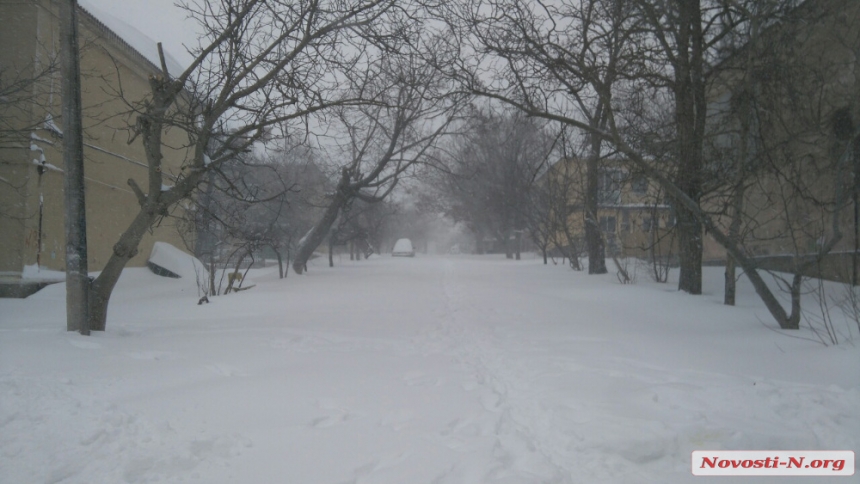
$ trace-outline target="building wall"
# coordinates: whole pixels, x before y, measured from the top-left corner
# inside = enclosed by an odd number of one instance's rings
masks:
[[[25,240],[24,221],[29,211],[26,205],[27,183],[27,173],[31,171],[27,164],[29,142],[26,138],[20,139],[10,131],[22,122],[18,120],[30,117],[31,104],[13,105],[6,101],[0,101],[0,163],[0,275],[5,271],[20,271],[23,258]],[[33,48],[26,48],[27,44],[35,46],[37,27],[37,11],[33,8],[23,8],[19,5],[0,3],[0,51],[0,86],[8,86],[17,81],[33,78],[34,74],[33,58],[35,53]],[[21,87],[24,92],[16,91],[22,97],[27,97],[32,88],[26,84]],[[12,93],[4,92],[6,99]]]
[[[838,210],[842,238],[833,250],[839,253],[827,261],[843,260],[857,245],[855,211],[859,202],[849,197],[838,206],[838,193],[860,192],[860,103],[860,28],[860,2],[853,0],[809,0],[784,20],[766,27],[752,57],[755,67],[751,72],[758,86],[756,93],[758,130],[754,135],[759,146],[743,179],[746,187],[744,199],[745,219],[741,229],[746,250],[763,261],[779,261],[779,270],[785,270],[787,258],[764,256],[813,254],[834,235],[832,214]],[[735,110],[746,67],[747,46],[717,68],[718,76],[709,79],[709,135],[705,142],[709,149],[706,182],[710,191],[701,202],[705,210],[713,214],[730,214],[731,190],[738,161],[738,120],[722,120],[719,112]],[[624,255],[643,256],[654,239],[660,240],[660,253],[665,255],[674,244],[666,235],[672,219],[670,208],[658,203],[659,227],[656,232],[643,229],[643,223],[653,225],[650,206],[658,199],[655,182],[650,182],[647,196],[637,196],[627,180],[621,185],[618,202],[601,204],[597,218],[614,219],[619,248]],[[567,160],[549,172],[548,176],[559,176],[563,166],[578,182],[570,207],[570,224],[576,236],[584,240],[585,214],[582,205],[585,180],[582,160]],[[838,161],[848,142],[838,140],[834,133],[834,114],[845,109],[853,120],[855,152],[851,160]],[[703,242],[703,260],[708,262],[725,260],[726,250],[705,232]],[[716,215],[717,222],[727,231],[731,220],[727,215]],[[604,165],[608,169],[625,169],[610,162]],[[860,265],[856,255],[852,266]],[[775,262],[767,267],[778,268]]]
[[[753,128],[748,131],[755,142],[749,161],[750,168],[745,180],[747,187],[744,199],[745,220],[742,229],[744,246],[750,255],[761,256],[814,254],[827,241],[834,237],[833,214],[838,211],[842,237],[834,251],[854,250],[855,241],[854,202],[849,195],[838,207],[839,193],[850,194],[854,187],[858,158],[839,161],[848,142],[838,139],[834,132],[834,114],[844,109],[853,120],[855,131],[860,122],[860,71],[857,67],[860,43],[857,26],[860,21],[860,3],[852,0],[821,0],[806,3],[781,22],[763,30],[760,42],[747,46],[721,66],[721,74],[714,79],[708,94],[713,112],[710,130],[726,133],[716,138],[715,156],[723,155],[729,167],[738,160],[741,133],[739,107],[744,89],[752,89],[755,104]],[[709,237],[706,241],[706,259],[724,258],[726,252]],[[706,207],[715,211],[730,202],[730,195],[713,196]],[[749,70],[745,62],[750,56],[755,68]],[[719,222],[727,228],[730,220],[724,216]],[[751,76],[745,84],[744,75]]]
[[[661,197],[658,185],[654,182],[632,174],[622,162],[614,160],[606,160],[601,165],[600,201],[597,216],[606,244],[607,253],[635,257],[648,257],[653,246],[659,255],[666,256],[671,253],[675,243],[671,235],[674,219],[670,208]],[[565,185],[559,178],[568,176],[570,189],[568,193],[567,220],[571,235],[576,238],[581,250],[585,250],[585,225],[586,215],[584,207],[585,177],[585,161],[578,159],[560,160],[546,176],[555,178],[554,183]],[[564,241],[567,237],[560,233],[555,240]]]
[[[113,246],[139,209],[137,200],[126,181],[133,177],[146,192],[147,175],[145,154],[140,139],[129,142],[133,136],[128,127],[135,121],[129,106],[142,100],[149,91],[148,76],[158,74],[159,70],[85,11],[79,13],[81,46],[81,58],[86,204],[89,270],[100,270],[111,255]],[[0,152],[0,176],[7,180],[12,189],[3,188],[0,203],[0,273],[13,274],[39,261],[43,268],[64,270],[65,262],[62,139],[45,121],[47,115],[54,117],[56,126],[62,126],[59,72],[55,72],[31,86],[32,98],[24,101],[26,108],[5,111],[7,119],[11,116],[21,129],[16,139],[0,139],[4,145]],[[0,46],[0,61],[5,69],[23,69],[22,74],[33,71],[33,66],[45,65],[57,56],[59,31],[56,2],[51,0],[17,2],[4,0],[0,7]],[[167,218],[142,240],[138,256],[130,261],[130,266],[143,266],[156,239],[184,247],[172,219]],[[171,177],[179,173],[186,149],[167,149],[164,162],[165,184],[172,185]],[[178,129],[165,134],[164,144],[170,147],[181,147],[187,143],[187,136]],[[48,168],[36,166],[42,154]]]

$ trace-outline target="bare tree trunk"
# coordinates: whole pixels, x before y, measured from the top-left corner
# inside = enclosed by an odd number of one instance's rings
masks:
[[[746,172],[742,166],[738,171],[738,175],[732,195],[732,217],[729,228],[728,236],[739,244],[741,243],[740,236],[740,230],[741,226],[745,192],[744,185],[744,179]],[[736,298],[736,284],[737,280],[735,259],[727,253],[726,260],[724,300],[724,304],[734,306]],[[746,164],[748,150],[747,141],[748,137],[745,126],[742,130],[741,152],[740,159],[742,165]]]
[[[570,264],[571,268],[578,271],[582,270],[579,258],[580,251],[570,230],[569,224],[565,223],[562,227],[564,233],[565,239],[563,244],[559,244],[556,241],[556,246],[562,250],[564,256],[566,256]],[[604,267],[605,265],[605,259],[604,261]]]
[[[252,250],[249,250],[248,255],[251,259],[251,263],[250,261],[248,268],[242,273],[242,277],[239,281],[239,287],[234,290],[234,292],[237,292],[241,287],[244,283],[247,277],[247,275],[250,270],[255,262],[255,258]]]
[[[515,234],[515,260],[521,260],[521,247],[522,231],[516,231]]]
[[[62,95],[62,110],[64,126],[63,153],[65,172],[64,184],[66,211],[65,222],[66,250],[66,299],[67,331],[78,331],[84,335],[89,335],[90,330],[88,305],[90,285],[88,273],[87,239],[86,228],[82,116],[79,56],[77,24],[77,0],[62,0],[60,6]]]
[[[115,245],[112,254],[103,270],[92,284],[89,297],[90,309],[89,319],[91,330],[102,330],[106,329],[106,317],[110,296],[127,262],[137,254],[139,245],[144,235],[159,217],[167,214],[167,207],[179,199],[163,200],[162,188],[163,184],[161,164],[163,157],[162,151],[163,119],[164,114],[173,103],[173,92],[165,88],[166,84],[164,80],[158,77],[150,77],[150,83],[154,96],[152,103],[154,107],[150,112],[139,117],[138,121],[142,134],[142,140],[148,163],[148,194],[144,195],[137,184],[130,178],[128,182],[138,198],[141,209]],[[196,186],[202,175],[197,172],[184,179],[181,183]]]
[[[688,198],[699,205],[702,192],[702,182],[701,177],[706,111],[704,73],[702,18],[699,1],[679,1],[679,28],[677,36],[678,55],[674,64],[675,74],[674,80],[675,114],[678,148],[678,169],[675,182]],[[702,293],[702,273],[703,233],[702,226],[696,215],[681,204],[676,203],[678,222],[679,256],[680,267],[679,290],[697,295]]]
[[[202,207],[202,218],[199,223],[197,230],[197,238],[194,249],[194,255],[202,261],[207,259],[209,267],[209,295],[215,295],[215,264],[214,260],[215,244],[215,238],[212,232],[213,217],[211,211],[212,199],[214,188],[214,171],[207,174],[206,188],[202,192],[199,199],[199,206]]]
[[[209,295],[214,297],[215,293],[215,277],[216,279],[215,272],[216,266],[215,264],[214,253],[210,251],[209,258]]]
[[[587,164],[595,166],[595,169],[588,167],[586,178],[588,187],[594,186],[594,190],[587,188],[586,194],[585,231],[586,247],[589,261],[588,268],[589,274],[604,274],[608,272],[605,262],[605,246],[600,231],[597,219],[597,212],[598,206],[596,192],[598,174],[596,169],[597,163],[593,163],[591,159]]]
[[[650,232],[649,254],[651,265],[652,275],[655,282],[662,283],[667,282],[669,273],[672,255],[671,247],[674,245],[674,237],[670,231],[670,239],[668,245],[669,248],[666,253],[661,250],[659,244],[662,237],[658,237],[658,231],[656,225]],[[652,220],[657,220],[657,213],[656,206],[652,206]]]
[[[741,243],[740,236],[740,232],[745,193],[744,186],[745,171],[743,166],[747,161],[747,144],[748,134],[746,130],[749,128],[748,123],[742,122],[741,137],[741,145],[740,162],[742,166],[738,168],[738,175],[735,184],[731,202],[732,216],[729,228],[728,236],[739,244]],[[737,280],[736,271],[736,263],[733,257],[727,253],[726,258],[726,262],[724,296],[724,304],[734,306],[736,301],[736,284]]]
[[[113,253],[102,271],[92,284],[90,292],[90,311],[89,315],[90,329],[100,331],[105,330],[107,312],[110,295],[124,268],[128,261],[137,255],[140,241],[151,225],[154,218],[147,210],[141,210],[113,248]]]
[[[728,236],[741,245],[740,236],[744,206],[745,184],[748,173],[747,168],[749,164],[755,136],[753,126],[754,120],[753,93],[756,91],[754,81],[755,48],[758,44],[759,34],[759,19],[758,15],[752,15],[751,19],[749,47],[746,53],[746,69],[744,73],[743,88],[737,108],[740,125],[740,144],[739,163],[737,167],[731,202],[732,214]],[[725,279],[724,304],[734,306],[736,301],[736,261],[727,253]]]
[[[694,295],[701,295],[702,269],[702,228],[697,218],[686,210],[678,210],[678,229],[680,273],[679,278],[679,289]]]
[[[588,255],[588,274],[607,274],[605,247],[604,241],[597,221],[599,206],[599,176],[601,141],[596,135],[590,135],[590,153],[586,163],[585,217],[585,236]]]
[[[736,299],[736,274],[735,261],[731,256],[727,254],[726,259],[725,279],[724,300],[724,304],[727,305],[734,306]]]
[[[324,239],[336,220],[341,209],[346,202],[346,198],[338,192],[335,195],[331,203],[326,209],[320,221],[316,224],[302,241],[297,250],[292,266],[296,274],[302,274],[306,269],[307,263],[314,251]]]
[[[731,238],[719,228],[709,216],[699,207],[697,202],[688,197],[681,189],[658,171],[654,170],[640,157],[630,150],[625,150],[626,154],[631,155],[632,161],[648,173],[666,190],[668,194],[687,210],[698,218],[699,223],[705,225],[718,243],[723,246],[742,268],[758,294],[771,314],[782,329],[798,329],[800,314],[800,284],[803,278],[799,274],[795,274],[792,286],[792,303],[791,314],[787,313],[763,279],[754,262],[746,256],[737,241]],[[830,241],[829,245],[835,245],[842,236],[838,234]],[[834,216],[834,220],[838,220],[838,211]]]
[[[278,262],[279,272],[279,279],[283,279],[284,277],[284,269],[283,260],[282,256],[280,252],[277,248],[273,247],[274,252],[275,251]]]
[[[334,236],[330,236],[328,242],[328,256],[329,268],[334,267],[333,260]]]

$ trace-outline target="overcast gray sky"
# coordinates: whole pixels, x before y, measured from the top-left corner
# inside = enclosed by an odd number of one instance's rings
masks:
[[[174,0],[79,0],[79,3],[100,18],[106,14],[114,17],[132,26],[155,41],[160,41],[172,56],[186,67],[190,62],[191,58],[182,46],[184,44],[196,44],[197,26],[195,22],[186,18],[186,12],[174,5]],[[124,32],[115,32],[123,37],[127,37]]]

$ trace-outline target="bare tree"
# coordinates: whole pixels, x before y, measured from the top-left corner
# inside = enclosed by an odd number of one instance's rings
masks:
[[[659,65],[652,70],[654,82],[659,86],[668,88],[674,103],[674,120],[676,146],[674,153],[675,168],[672,178],[674,184],[690,199],[699,205],[702,194],[703,147],[707,108],[705,75],[708,68],[706,57],[709,44],[716,41],[707,30],[709,25],[724,25],[719,21],[710,20],[703,11],[701,1],[674,0],[660,5],[637,0],[636,7],[644,20],[643,24],[649,35],[659,46],[652,61]],[[694,294],[701,294],[703,236],[701,224],[695,215],[682,204],[676,203],[678,222],[680,268],[679,289]],[[664,74],[664,66],[669,66],[669,71]]]
[[[313,226],[326,208],[325,194],[331,190],[332,184],[321,167],[316,164],[312,150],[303,149],[301,153],[289,152],[278,156],[288,156],[291,161],[280,164],[280,169],[285,173],[281,176],[290,182],[296,189],[287,195],[287,206],[282,210],[274,228],[275,232],[270,244],[278,259],[280,277],[284,278],[288,276],[290,262],[298,246],[299,241]]]
[[[445,86],[435,72],[415,57],[406,54],[379,64],[374,74],[377,84],[362,87],[373,95],[374,105],[341,108],[332,120],[346,141],[325,147],[326,154],[339,168],[339,177],[322,217],[300,241],[293,264],[294,271],[301,275],[306,269],[306,264],[313,252],[325,238],[343,210],[355,199],[368,203],[381,202],[393,191],[402,177],[408,174],[414,166],[431,160],[435,144],[441,135],[445,133],[457,108],[457,100],[444,95]]]
[[[553,223],[554,215],[558,208],[557,203],[559,197],[555,196],[549,181],[539,179],[530,192],[529,200],[530,210],[530,216],[526,220],[526,229],[530,238],[540,251],[545,265],[548,263],[548,253],[554,232],[556,228]],[[566,199],[562,203],[567,204]]]
[[[845,247],[851,238],[856,245],[857,218],[849,216],[848,206],[854,204],[856,214],[856,169],[858,133],[854,120],[858,117],[857,76],[845,76],[860,57],[860,38],[846,23],[860,14],[856,6],[837,1],[788,9],[780,2],[750,5],[741,45],[727,63],[741,80],[732,83],[724,80],[722,93],[726,99],[720,111],[720,124],[714,123],[722,135],[713,164],[726,172],[725,178],[731,180],[721,198],[729,213],[722,219],[729,236],[738,242],[762,269],[777,269],[790,273],[791,277],[774,274],[778,284],[788,292],[792,301],[800,301],[802,276],[828,276],[822,267],[832,250]],[[726,304],[734,303],[733,262],[730,257],[726,275]],[[847,240],[845,227],[853,222],[855,235]],[[793,322],[799,318],[799,311],[792,311]],[[775,17],[781,20],[779,27],[772,25]]]
[[[552,119],[575,118],[590,129],[584,131],[583,142],[588,148],[585,153],[587,168],[584,172],[585,188],[584,211],[586,215],[586,245],[589,251],[589,273],[605,273],[605,249],[597,221],[599,168],[605,139],[601,134],[608,120],[607,111],[612,107],[614,87],[635,62],[629,46],[632,36],[639,35],[641,29],[629,1],[600,0],[555,2],[551,4],[511,0],[496,2],[474,0],[463,2],[461,8],[449,10],[445,15],[457,34],[449,47],[464,53],[467,60],[449,71],[450,75],[460,78],[469,92],[499,100],[525,110],[527,114]],[[478,52],[477,56],[469,56],[469,52]]]
[[[295,181],[286,178],[287,174],[281,165],[271,158],[250,153],[243,153],[224,163],[203,182],[201,188],[202,193],[193,207],[185,212],[185,239],[191,238],[189,245],[198,257],[208,262],[210,277],[208,294],[214,296],[220,293],[220,285],[216,285],[217,274],[217,267],[222,266],[222,277],[229,265],[235,266],[235,273],[242,265],[246,258],[259,255],[264,247],[280,247],[284,242],[285,235],[282,220],[289,208],[289,196],[298,188]]]
[[[544,171],[553,148],[553,140],[535,120],[527,118],[517,111],[497,112],[475,109],[460,128],[462,132],[450,152],[447,167],[439,196],[448,200],[445,211],[456,220],[465,221],[477,234],[494,236],[499,246],[503,247],[508,258],[519,258],[519,236],[528,229],[535,215],[530,192],[539,174]]]
[[[802,275],[843,239],[842,218],[851,190],[845,183],[857,131],[849,129],[843,138],[834,128],[841,109],[856,113],[857,78],[845,76],[846,66],[857,61],[857,33],[842,20],[847,2],[833,1],[826,5],[805,4],[791,10],[761,43],[773,52],[758,50],[752,61],[757,86],[751,90],[742,82],[738,83],[735,113],[739,113],[740,138],[752,135],[756,144],[747,144],[746,151],[755,150],[757,154],[741,160],[746,174],[739,232],[732,228],[733,214],[729,222],[690,199],[663,174],[651,169],[650,174],[658,180],[666,191],[693,213],[709,234],[722,245],[742,269],[781,328],[796,329],[800,326]],[[790,294],[790,311],[786,310],[762,278],[762,265],[756,257],[756,246],[764,242],[771,247],[778,247],[780,238],[793,253],[809,255],[794,258],[789,277],[778,276],[778,284]],[[648,162],[630,146],[619,142],[618,147],[638,165],[647,170]],[[745,56],[733,59],[740,70],[747,69]],[[855,18],[860,12],[853,3],[848,18]],[[810,102],[809,92],[816,92],[815,103]],[[709,164],[707,169],[718,170],[720,164]],[[732,199],[738,192],[728,191],[728,201]],[[832,35],[839,36],[844,43],[833,41]],[[758,47],[746,43],[744,48]]]
[[[550,6],[512,0],[508,2],[468,2],[466,12],[454,17],[469,20],[461,25],[453,21],[451,48],[468,54],[467,44],[476,54],[448,72],[460,78],[466,90],[516,106],[528,114],[554,120],[597,136],[607,142],[635,168],[659,183],[679,213],[682,259],[681,289],[694,293],[701,290],[701,266],[702,228],[724,247],[743,269],[774,318],[782,328],[798,328],[799,297],[792,297],[791,312],[787,312],[758,273],[755,261],[720,225],[719,220],[702,202],[705,163],[703,157],[707,108],[707,80],[717,73],[718,50],[743,18],[743,13],[730,2],[644,2],[636,1],[555,3]],[[629,136],[639,114],[624,108],[643,94],[654,100],[670,102],[673,108],[670,126],[675,135],[666,158],[656,159],[643,147],[643,139]],[[567,46],[578,46],[587,38],[578,35],[583,16],[572,14],[597,3],[607,3],[617,7],[609,11],[622,14],[611,17],[616,27],[610,30],[623,46],[619,60],[611,67],[604,57],[575,55],[579,50]],[[584,90],[607,104],[605,130],[590,124],[569,97],[571,90]],[[594,79],[593,72],[614,67],[621,81],[611,88]],[[572,89],[560,78],[573,76],[584,82],[576,89]],[[835,235],[821,246],[826,249],[834,244],[839,232],[834,230]],[[801,280],[794,278],[790,283],[793,295]],[[558,74],[563,65],[566,74]]]
[[[489,207],[489,197],[482,195],[479,179],[475,176],[474,167],[467,169],[467,165],[456,164],[452,160],[462,159],[455,144],[445,150],[447,162],[443,164],[444,169],[426,171],[423,175],[429,182],[425,192],[421,194],[421,200],[423,204],[436,210],[457,223],[464,224],[474,239],[474,254],[484,254],[485,250],[484,239],[495,232]]]
[[[374,45],[385,46],[400,33],[385,19],[408,12],[409,5],[391,0],[370,0],[345,3],[333,1],[223,0],[219,2],[188,3],[184,6],[204,30],[203,47],[194,50],[195,59],[185,71],[172,78],[162,58],[162,74],[150,77],[151,96],[141,102],[132,102],[135,136],[144,144],[149,177],[144,190],[133,179],[128,182],[137,196],[141,209],[120,237],[104,269],[91,286],[90,316],[92,329],[105,330],[109,298],[124,266],[135,255],[142,236],[180,201],[190,196],[208,174],[275,131],[300,130],[308,126],[310,117],[329,108],[362,102],[360,92],[345,93],[341,86],[347,78],[355,78],[363,69],[356,69],[379,51]],[[188,135],[188,158],[172,186],[165,186],[162,165],[165,150],[163,135],[168,128],[184,130]]]
[[[754,153],[761,147],[755,134],[754,94],[756,90],[755,59],[761,49],[760,34],[762,29],[777,16],[779,10],[786,2],[773,0],[761,2],[736,2],[735,6],[742,11],[743,20],[726,40],[730,57],[734,57],[738,67],[740,78],[729,103],[717,103],[716,115],[712,114],[708,124],[709,136],[706,140],[705,153],[706,161],[709,165],[722,167],[719,179],[731,180],[721,187],[727,194],[723,195],[726,205],[725,211],[730,221],[727,228],[729,237],[740,242],[746,238],[742,232],[745,213],[745,198],[748,188],[754,181],[756,163]],[[727,255],[724,288],[724,304],[735,305],[737,276],[735,259]],[[758,220],[756,214],[747,220]],[[726,108],[730,116],[724,116]],[[728,137],[732,142],[726,143]]]
[[[378,253],[381,249],[383,232],[390,220],[397,212],[398,206],[387,199],[379,202],[368,203],[355,198],[342,212],[342,216],[330,235],[335,241],[335,245],[347,245],[350,253],[350,260],[361,260],[362,254],[366,260],[372,253]]]
[[[584,172],[586,168],[583,164],[573,162],[567,156],[550,166],[538,180],[531,192],[533,207],[530,228],[534,238],[539,240],[538,245],[545,247],[544,260],[546,264],[547,253],[556,254],[567,260],[573,270],[582,270],[581,260],[584,242],[578,229],[585,224],[584,210],[579,209],[584,206]]]
[[[56,77],[59,71],[59,59],[45,54],[27,66],[18,66],[0,65],[0,145],[7,146],[21,145],[29,142],[31,132],[39,128],[45,123],[45,118],[22,123],[28,116],[23,111],[35,104],[41,104],[40,93],[46,90],[52,79]],[[9,183],[1,179],[0,183]]]
[[[488,2],[474,0],[458,16],[478,29],[463,30],[474,50],[499,58],[502,62],[480,61],[464,66],[469,74],[463,79],[470,91],[504,101],[524,109],[527,113],[557,120],[577,120],[591,149],[588,155],[586,213],[596,213],[597,166],[603,142],[613,142],[606,134],[610,118],[621,121],[617,99],[644,90],[662,97],[674,105],[673,125],[675,142],[671,179],[697,203],[701,196],[702,143],[706,114],[705,73],[709,68],[707,53],[730,31],[733,19],[727,10],[718,6],[703,8],[700,1],[651,2],[636,0],[593,0],[533,4],[519,0]],[[682,270],[678,288],[694,294],[701,293],[702,230],[696,219],[679,207],[679,223]],[[585,227],[590,228],[589,252],[600,270],[598,231],[592,216]],[[487,76],[503,82],[484,82]]]

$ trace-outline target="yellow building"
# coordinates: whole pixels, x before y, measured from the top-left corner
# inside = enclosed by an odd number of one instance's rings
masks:
[[[598,178],[598,208],[597,219],[605,244],[607,255],[615,255],[637,257],[649,257],[653,249],[659,257],[669,257],[674,243],[671,232],[674,222],[674,217],[670,206],[666,203],[659,186],[642,175],[631,171],[625,164],[617,160],[601,160]],[[566,200],[566,204],[555,204],[553,210],[566,212],[566,216],[554,230],[558,234],[552,237],[551,246],[575,245],[580,252],[585,250],[585,228],[586,214],[585,205],[586,163],[583,159],[571,158],[558,161],[543,178],[542,183],[551,185],[554,196]]]
[[[58,59],[59,45],[58,3],[53,0],[0,0],[0,88],[7,90],[0,97],[0,277],[7,280],[20,278],[25,267],[64,270],[65,262],[61,97],[61,82]],[[113,245],[139,209],[137,199],[127,183],[133,177],[141,187],[146,187],[147,173],[144,150],[140,140],[134,140],[129,127],[135,121],[129,106],[144,99],[149,91],[148,77],[162,72],[153,61],[82,7],[78,12],[81,59],[87,229],[89,270],[99,271],[110,257]],[[156,240],[184,247],[171,218],[166,218],[143,239],[137,256],[129,262],[131,266],[143,266]],[[182,161],[186,157],[187,134],[174,130],[166,134],[164,167],[167,183],[177,175]],[[170,69],[177,69],[172,61]]]
[[[853,0],[820,0],[804,2],[777,22],[761,21],[758,38],[740,48],[719,67],[709,86],[709,133],[707,154],[709,177],[721,182],[702,204],[713,213],[721,214],[717,221],[727,233],[735,212],[742,214],[737,237],[747,254],[759,258],[762,267],[846,281],[857,277],[857,265],[860,180],[860,50],[860,2]],[[723,259],[726,251],[709,237],[705,237],[705,259]],[[813,267],[801,267],[827,249],[831,252]],[[742,198],[732,198],[742,186]]]

